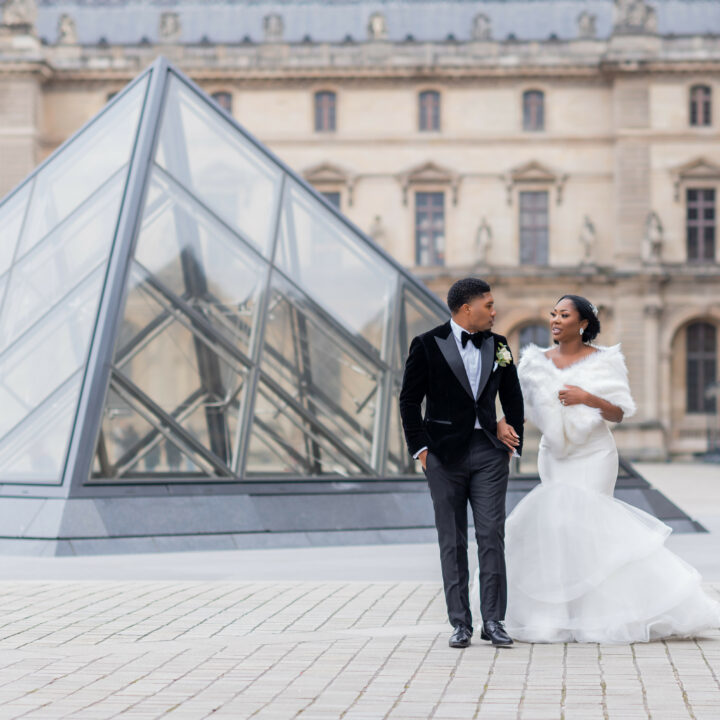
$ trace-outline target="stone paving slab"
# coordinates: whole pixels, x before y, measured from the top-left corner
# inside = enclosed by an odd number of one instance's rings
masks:
[[[512,649],[497,650],[478,639],[469,648],[460,651],[449,648],[443,596],[438,582],[158,582],[52,582],[0,582],[0,718],[104,720],[115,718],[186,720],[204,719],[311,720],[459,719],[598,720],[666,719],[717,720],[720,716],[720,628],[702,638],[629,645],[568,644],[534,645],[517,643]],[[720,584],[711,584],[707,590],[720,598]]]

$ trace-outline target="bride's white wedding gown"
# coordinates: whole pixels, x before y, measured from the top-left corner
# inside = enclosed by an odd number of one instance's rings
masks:
[[[518,366],[528,416],[543,432],[537,460],[541,484],[522,499],[506,521],[506,556],[508,583],[507,631],[517,640],[529,642],[562,642],[567,641],[617,643],[645,641],[672,636],[691,636],[720,624],[720,605],[703,593],[699,572],[663,546],[672,529],[654,517],[612,497],[618,469],[617,450],[610,429],[597,410],[583,405],[561,406],[557,393],[565,384],[576,385],[622,408],[627,418],[636,411],[627,382],[627,372],[619,346],[603,348],[568,368],[558,369],[538,346],[528,346]],[[473,613],[479,618],[479,597],[477,574],[472,595]]]

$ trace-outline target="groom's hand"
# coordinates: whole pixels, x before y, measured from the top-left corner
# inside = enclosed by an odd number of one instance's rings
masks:
[[[498,422],[497,429],[497,438],[509,449],[511,456],[519,445],[520,441],[519,437],[513,427],[508,424],[504,417]]]
[[[421,462],[422,467],[425,471],[427,468],[426,464],[427,458],[428,450],[423,450],[418,456]]]

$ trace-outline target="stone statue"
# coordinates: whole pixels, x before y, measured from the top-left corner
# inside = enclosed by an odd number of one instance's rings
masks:
[[[648,4],[645,0],[615,0],[614,9],[615,18],[614,29],[616,32],[627,33],[655,33],[657,30],[657,17],[655,9]]]
[[[278,14],[271,14],[264,17],[263,22],[264,37],[266,42],[280,42],[282,39],[284,31],[284,24],[282,16]]]
[[[385,16],[379,12],[375,12],[370,17],[368,27],[368,37],[372,40],[382,40],[387,38],[387,24]]]
[[[596,37],[596,16],[591,14],[584,10],[577,18],[578,34],[581,39],[591,39]]]
[[[642,252],[643,261],[647,263],[656,263],[661,261],[664,233],[663,226],[658,215],[655,211],[651,211],[648,215],[646,221]]]
[[[492,31],[490,18],[484,14],[479,14],[474,17],[473,23],[472,36],[474,40],[490,40]]]
[[[160,19],[159,33],[161,41],[166,42],[178,42],[180,39],[182,29],[178,13],[172,12],[162,12]]]
[[[386,231],[382,222],[382,219],[380,215],[376,215],[369,230],[369,234],[375,243],[382,247],[385,247]]]
[[[479,265],[486,264],[489,256],[489,250],[492,244],[492,229],[484,216],[476,232],[475,241],[475,262]]]
[[[2,24],[8,26],[35,25],[37,17],[37,8],[35,0],[6,0],[2,9]]]
[[[579,238],[580,243],[583,248],[583,257],[582,261],[584,264],[588,264],[592,263],[593,250],[596,243],[597,235],[595,227],[588,215],[585,215]]]
[[[78,42],[77,31],[75,22],[69,14],[62,14],[58,23],[58,44],[63,45],[76,45]]]

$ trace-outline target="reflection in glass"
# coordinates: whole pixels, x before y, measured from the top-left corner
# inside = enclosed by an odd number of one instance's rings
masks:
[[[45,402],[50,402],[54,392],[70,379],[85,362],[90,334],[94,324],[98,298],[103,277],[100,270],[93,273],[37,323],[17,339],[15,343],[0,354],[0,406],[4,410],[0,414],[0,450],[9,440],[6,435]],[[46,428],[38,424],[34,431],[43,433]]]
[[[20,244],[18,256],[23,255],[130,160],[147,83],[147,78],[129,90],[125,96],[103,113],[73,142],[41,169],[35,180],[27,221]]]
[[[125,175],[124,167],[105,185],[64,222],[15,264],[10,275],[10,284],[0,318],[0,351],[6,348],[20,335],[88,276],[106,263],[115,229]]]
[[[319,475],[335,472],[346,474],[368,471],[368,463],[372,453],[373,433],[381,371],[374,363],[350,347],[342,328],[330,324],[306,297],[276,273],[272,283],[260,369],[270,397],[256,405],[254,433],[282,459],[287,473],[299,463],[305,468],[303,474]],[[247,472],[266,472],[259,457],[250,452]]]
[[[73,376],[39,406],[35,412],[26,415],[0,443],[0,477],[7,482],[29,482],[56,483],[62,472],[75,413],[82,371],[77,371]]]
[[[289,186],[282,219],[280,244],[275,263],[314,300],[353,332],[367,340],[378,352],[382,352],[382,344],[392,298],[395,291],[397,271],[304,189],[293,181]]]
[[[170,85],[161,131],[157,159],[158,164],[225,221],[253,243],[267,256],[270,251],[282,172],[259,151],[209,102],[193,92],[180,81],[173,78]]]
[[[156,171],[151,184],[142,229],[136,251],[136,261],[167,289],[187,303],[247,355],[256,309],[258,295],[265,281],[266,264],[235,235],[219,222],[171,179],[161,171]]]
[[[28,182],[5,202],[0,205],[0,275],[6,272],[12,261],[17,241],[24,221],[27,203],[32,187],[32,182]]]

